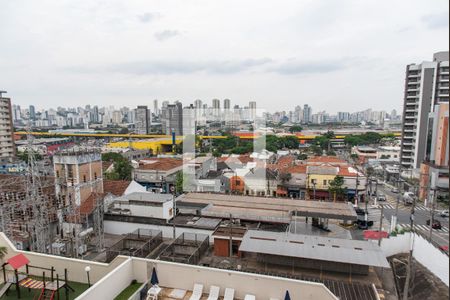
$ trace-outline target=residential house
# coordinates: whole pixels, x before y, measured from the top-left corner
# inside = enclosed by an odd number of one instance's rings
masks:
[[[132,177],[135,181],[146,187],[148,191],[160,193],[174,192],[175,190],[176,179],[177,173],[182,172],[183,166],[183,160],[176,158],[169,158],[165,157],[163,158],[155,158],[140,160],[138,167],[133,170]]]

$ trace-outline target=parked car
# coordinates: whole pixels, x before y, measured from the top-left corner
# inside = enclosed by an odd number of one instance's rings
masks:
[[[398,188],[394,187],[391,189],[392,194],[393,193],[399,193],[400,192]]]
[[[386,196],[383,194],[379,193],[377,199],[379,201],[386,201]]]
[[[440,216],[443,217],[447,217],[448,219],[449,215],[449,210],[443,210],[442,212],[441,210]]]
[[[354,208],[357,215],[365,215],[366,211],[364,209],[357,207]]]
[[[441,223],[439,223],[441,222],[437,220],[433,220],[432,228],[435,229],[441,229],[442,227]],[[430,225],[431,221],[429,218],[426,222],[427,225]]]
[[[367,229],[372,226],[373,226],[374,222],[372,221],[367,221],[367,222],[364,220],[358,219],[356,222],[357,225],[359,229]]]

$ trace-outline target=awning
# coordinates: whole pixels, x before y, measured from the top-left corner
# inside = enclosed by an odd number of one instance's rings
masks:
[[[23,254],[19,254],[17,255],[12,257],[7,260],[7,263],[15,270],[16,270],[30,263],[30,261]]]

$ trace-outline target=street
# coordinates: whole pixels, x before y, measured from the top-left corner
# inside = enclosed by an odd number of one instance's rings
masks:
[[[398,207],[397,223],[399,228],[409,229],[410,225],[411,205],[404,205],[402,199],[402,195],[391,192],[389,188],[387,188],[383,185],[378,185],[378,191],[386,195],[386,201],[377,203],[383,206],[384,212],[384,219],[391,222],[392,216],[394,216],[396,212],[397,199],[399,200]],[[430,226],[426,224],[427,220],[431,219],[431,213],[429,209],[424,206],[421,202],[416,203],[415,211],[414,229],[426,237],[429,237]],[[443,229],[432,229],[432,239],[438,246],[449,246],[449,222],[448,218],[444,218],[439,215],[439,210],[436,210],[434,214],[434,219],[440,221]]]

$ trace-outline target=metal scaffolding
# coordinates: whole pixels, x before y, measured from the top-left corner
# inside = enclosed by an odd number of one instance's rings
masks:
[[[37,168],[35,154],[33,148],[33,142],[34,138],[31,134],[27,134],[27,167],[25,175],[6,177],[0,181],[0,220],[1,228],[9,238],[18,243],[26,244],[30,250],[43,253],[48,252],[48,247],[52,239],[51,223],[56,214],[54,209],[57,204],[52,191],[53,181],[48,179],[47,177],[41,178]],[[31,132],[29,125],[28,132]]]

